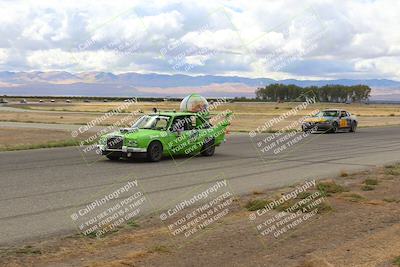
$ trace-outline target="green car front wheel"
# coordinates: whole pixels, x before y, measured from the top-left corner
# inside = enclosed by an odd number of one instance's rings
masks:
[[[120,159],[122,155],[120,152],[112,152],[110,153],[109,153],[105,156],[109,159],[113,161],[116,161]]]
[[[152,162],[156,162],[161,160],[163,152],[163,148],[162,144],[158,141],[154,141],[150,143],[147,149],[147,159]]]

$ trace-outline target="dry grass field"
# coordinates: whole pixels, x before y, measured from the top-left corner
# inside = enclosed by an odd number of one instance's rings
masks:
[[[35,143],[35,146],[40,147],[40,145],[48,144],[50,142],[59,143],[72,138],[69,132],[56,130],[32,129],[6,128],[2,128],[0,131],[0,151],[9,150],[16,150],[19,148],[28,148]]]
[[[39,129],[31,128],[16,128],[0,128],[0,151],[18,150],[40,148],[58,147],[67,146],[72,146],[76,145],[82,139],[89,136],[87,134],[79,136],[79,138],[72,138],[70,131],[58,130]]]
[[[70,104],[62,103],[38,103],[18,105],[11,105],[14,107],[23,108],[26,112],[4,112],[0,111],[1,117],[0,121],[36,122],[43,123],[85,124],[98,117],[104,112],[108,112],[127,103],[121,102],[107,102],[109,103],[98,102],[88,103],[79,102]],[[400,125],[400,105],[380,104],[369,105],[363,104],[352,104],[318,103],[309,106],[305,109],[299,111],[295,116],[291,116],[281,123],[275,124],[271,130],[278,130],[307,115],[316,110],[322,110],[328,108],[343,108],[358,116],[360,127]],[[287,112],[299,105],[300,103],[291,102],[285,103],[239,103],[225,103],[220,105],[213,111],[220,112],[227,110],[231,111],[235,114],[230,131],[250,131],[266,123],[266,122]],[[155,107],[160,110],[179,110],[179,102],[136,102],[138,103],[127,106],[121,114],[117,116],[113,116],[101,122],[100,125],[109,125],[114,123],[130,113],[136,111],[151,112],[152,108]],[[128,121],[134,120],[138,117],[132,116]]]
[[[267,102],[236,102],[232,103],[225,103],[219,106],[214,110],[221,111],[228,109],[232,111],[236,114],[267,115],[276,116],[292,109],[301,103],[297,102],[277,103]],[[331,108],[343,108],[359,116],[400,116],[400,104],[371,104],[369,105],[363,104],[318,103],[309,106],[305,111],[299,113],[299,115],[306,115],[309,110]],[[23,104],[11,105],[13,106],[33,110],[56,111],[93,112],[106,112],[125,104],[124,102],[94,102],[90,103],[78,102],[76,103],[41,103]],[[135,104],[130,105],[124,110],[131,112],[137,110],[142,110],[145,112],[150,112],[154,106],[155,107],[161,110],[179,110],[179,106],[180,102],[138,102]]]
[[[111,116],[97,123],[96,126],[105,126],[119,123],[121,127],[129,127],[140,115],[134,115],[134,111],[141,111],[145,113],[151,112],[153,107],[162,110],[179,110],[179,102],[139,102],[129,105],[124,102],[95,102],[89,103],[77,102],[75,103],[43,103],[11,104],[5,107],[0,107],[0,122],[16,122],[84,125],[123,105],[126,105],[122,113]],[[296,115],[290,116],[281,122],[274,124],[268,131],[276,131],[288,128],[299,130],[299,126],[296,122],[313,111],[329,108],[343,108],[358,116],[359,122],[359,127],[366,127],[400,125],[400,105],[392,105],[376,104],[372,105],[358,104],[347,104],[318,103],[309,106],[305,109],[299,111]],[[291,110],[301,103],[224,103],[215,108],[212,112],[222,112],[228,110],[234,113],[229,131],[244,132],[252,131],[262,126],[269,121]],[[0,128],[0,151],[9,150],[72,145],[75,143],[71,136],[69,131],[35,129],[32,123],[32,129]],[[12,134],[18,130],[18,135]]]
[[[0,121],[12,121],[16,122],[39,123],[46,123],[69,124],[85,124],[103,115],[100,113],[96,114],[90,113],[79,113],[57,112],[42,112],[38,113],[34,112],[6,112],[0,113],[1,117]],[[123,115],[127,116],[129,114],[122,114],[122,116],[113,116],[103,121],[98,125],[108,125],[112,124],[124,116]]]

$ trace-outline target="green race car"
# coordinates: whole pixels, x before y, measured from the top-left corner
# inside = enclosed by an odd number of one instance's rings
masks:
[[[115,132],[110,133],[101,137],[97,146],[102,155],[104,155],[111,160],[118,160],[121,158],[129,158],[139,154],[143,155],[150,161],[157,162],[164,156],[168,156],[201,154],[205,156],[213,156],[216,146],[220,145],[225,139],[226,128],[230,125],[230,112],[224,114],[221,120],[213,126],[210,122],[209,114],[204,114],[200,112],[181,112],[169,111],[167,112],[157,112],[140,117],[130,128],[125,128]]]

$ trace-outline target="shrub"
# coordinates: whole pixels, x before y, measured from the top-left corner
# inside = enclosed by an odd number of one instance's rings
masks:
[[[363,182],[367,185],[378,185],[378,181],[377,179],[373,179],[369,178],[367,179]]]
[[[255,211],[263,208],[270,202],[266,200],[256,199],[257,200],[252,200],[248,201],[248,202],[245,207],[246,207],[248,211]]]
[[[398,257],[397,257],[393,260],[393,264],[397,265],[395,266],[400,266],[400,256]]]
[[[371,191],[375,189],[374,186],[368,185],[364,185],[364,187],[363,185],[361,189],[364,191]]]
[[[334,182],[319,182],[317,186],[318,190],[322,192],[323,195],[329,196],[335,193],[347,192],[349,190],[342,186],[337,184]]]
[[[361,195],[354,193],[346,193],[348,194],[344,194],[343,197],[350,201],[355,202],[359,202],[365,199],[365,197]]]
[[[400,175],[400,164],[396,164],[394,165],[389,165],[385,167],[385,174],[388,175]]]

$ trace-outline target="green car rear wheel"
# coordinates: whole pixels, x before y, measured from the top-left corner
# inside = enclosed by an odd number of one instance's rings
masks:
[[[213,139],[209,139],[208,141],[204,143],[201,154],[204,156],[212,156],[214,154],[215,150],[215,140]]]

